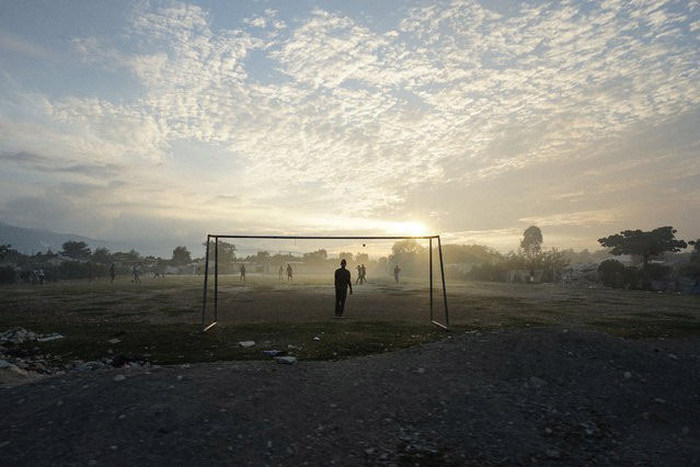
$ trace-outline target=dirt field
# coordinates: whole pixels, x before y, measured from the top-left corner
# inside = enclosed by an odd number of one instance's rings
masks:
[[[40,330],[66,333],[65,339],[22,347],[22,351],[103,355],[146,347],[155,360],[158,348],[175,345],[186,363],[172,366],[148,364],[91,371],[69,371],[1,391],[0,445],[4,463],[18,465],[450,465],[698,465],[700,461],[700,302],[697,297],[595,289],[472,283],[448,285],[452,332],[444,333],[428,325],[428,290],[417,282],[398,287],[388,282],[358,288],[348,302],[348,321],[331,320],[332,290],[312,280],[291,285],[250,279],[246,285],[223,280],[220,298],[220,324],[211,335],[196,333],[201,317],[201,283],[192,279],[170,278],[135,284],[53,284],[43,289],[3,289],[0,320],[5,327],[22,323]],[[261,359],[261,349],[293,345],[298,362],[289,366]],[[258,344],[242,351],[235,343],[251,336]],[[120,344],[105,343],[118,333]],[[99,345],[88,346],[84,340],[100,340]]]
[[[546,284],[538,285],[469,282],[447,284],[449,323],[459,328],[482,329],[544,325],[584,326],[633,337],[700,335],[700,297],[696,296],[595,288],[567,287]],[[163,279],[144,278],[141,284],[134,284],[123,278],[114,284],[105,281],[46,284],[43,288],[28,286],[3,288],[0,300],[0,324],[25,323],[139,323],[200,325],[202,320],[202,277],[169,276]],[[239,282],[238,276],[223,276],[219,282],[218,319],[222,324],[324,322],[333,315],[333,287],[326,276],[297,276],[294,282],[278,281],[277,276],[249,275],[246,283]],[[384,322],[428,323],[430,319],[429,289],[425,280],[408,279],[397,286],[390,278],[380,278],[355,287],[355,294],[348,298],[346,315],[357,322]],[[434,310],[437,320],[445,321],[440,285],[436,282],[434,288]],[[213,322],[213,284],[210,280],[206,322]]]

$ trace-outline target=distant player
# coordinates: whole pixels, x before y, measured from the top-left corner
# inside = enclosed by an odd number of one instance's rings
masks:
[[[283,280],[283,275],[284,269],[282,265],[280,265],[278,272],[278,278],[280,282]]]
[[[291,265],[289,264],[288,264],[286,269],[287,273],[287,277],[288,281],[292,281],[293,279],[293,270]]]
[[[340,263],[340,268],[336,269],[334,277],[335,287],[335,318],[343,318],[344,307],[347,296],[348,287],[351,295],[353,293],[351,275],[350,271],[346,269],[346,260],[342,259]]]
[[[396,284],[399,284],[399,275],[401,271],[401,270],[398,265],[396,265],[393,272]]]
[[[246,282],[246,269],[244,264],[241,264],[240,267],[240,281]]]
[[[115,264],[113,263],[112,263],[109,269],[110,279],[110,283],[113,283],[116,276],[115,268]]]

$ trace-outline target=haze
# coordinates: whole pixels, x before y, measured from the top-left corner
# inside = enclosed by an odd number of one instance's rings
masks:
[[[193,2],[145,1],[0,1],[0,220],[13,225],[74,233],[123,243],[185,245],[197,253],[207,233],[308,234],[340,235],[441,233],[449,243],[478,243],[504,250],[516,248],[522,231],[532,223],[542,229],[546,247],[597,249],[597,239],[624,229],[650,229],[669,224],[678,229],[677,238],[700,238],[700,136],[700,4],[696,1],[465,1],[461,2],[347,1],[211,1]]]

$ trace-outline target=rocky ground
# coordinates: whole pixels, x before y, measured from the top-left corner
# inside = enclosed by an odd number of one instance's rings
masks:
[[[452,334],[442,341],[396,352],[335,362],[298,362],[287,366],[273,361],[237,362],[161,367],[138,365],[127,368],[79,368],[0,391],[0,452],[5,465],[455,465],[586,465],[595,464],[683,466],[700,464],[700,339],[627,340],[589,331],[558,328],[543,328]]]

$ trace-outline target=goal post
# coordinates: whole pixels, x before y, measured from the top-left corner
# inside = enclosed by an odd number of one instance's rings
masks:
[[[378,240],[383,241],[398,240],[419,240],[428,241],[428,248],[429,310],[429,319],[432,324],[445,330],[449,330],[449,317],[442,246],[440,235],[404,236],[323,236],[263,235],[211,234],[207,234],[205,260],[203,271],[202,317],[201,324],[201,331],[206,332],[219,323],[219,255],[220,241],[232,239],[277,240],[285,241],[310,240],[337,241],[350,240],[365,241]],[[434,284],[433,251],[435,247],[438,256],[440,280],[442,299],[442,312],[438,318],[434,295]],[[210,274],[213,275],[213,301],[210,312],[209,300],[210,302],[209,291],[210,287],[209,278]],[[434,242],[438,245],[436,249]]]

